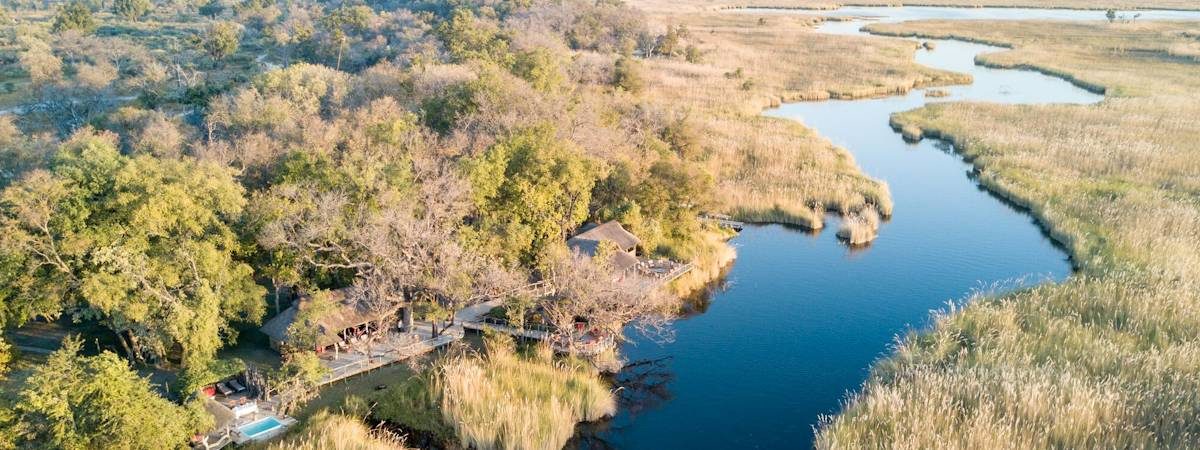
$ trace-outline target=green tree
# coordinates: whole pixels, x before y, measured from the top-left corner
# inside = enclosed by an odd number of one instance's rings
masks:
[[[53,29],[56,33],[71,30],[78,30],[84,33],[89,33],[95,30],[97,24],[89,7],[81,1],[76,0],[60,6],[54,18]]]
[[[147,353],[161,358],[176,355],[184,367],[201,367],[211,360],[224,340],[237,336],[232,322],[257,323],[264,311],[264,289],[254,283],[251,268],[236,258],[243,246],[231,225],[240,221],[245,202],[244,192],[228,168],[187,160],[164,160],[145,155],[131,158],[118,154],[113,136],[81,133],[60,147],[48,170],[35,170],[0,193],[0,260],[12,259],[18,267],[4,280],[8,306],[21,318],[70,310],[79,317],[102,320],[116,335],[128,354],[137,360]]]
[[[565,79],[559,61],[553,52],[545,48],[537,48],[533,50],[518,53],[515,57],[511,73],[527,81],[536,89],[543,92],[551,92],[563,83]]]
[[[672,57],[680,55],[684,50],[682,43],[682,39],[685,35],[686,31],[683,27],[668,26],[667,31],[664,35],[660,37],[656,46],[654,53],[661,56]]]
[[[450,19],[445,21],[438,26],[437,33],[443,42],[453,61],[460,62],[471,60],[489,61],[499,66],[507,68],[512,66],[513,56],[510,51],[509,39],[494,24],[478,19],[472,11],[463,7],[454,10]]]
[[[569,142],[559,139],[551,126],[538,126],[519,131],[497,142],[483,154],[467,163],[468,177],[473,188],[472,194],[478,217],[476,229],[485,245],[503,259],[535,266],[544,263],[549,248],[562,243],[568,233],[586,218],[591,189],[596,181],[593,166]]]
[[[201,41],[201,45],[206,52],[214,59],[219,60],[224,59],[236,53],[240,45],[241,33],[240,27],[236,23],[222,21],[211,25],[204,36]]]
[[[421,105],[423,120],[426,126],[440,133],[445,134],[453,130],[460,120],[478,111],[485,100],[490,99],[492,104],[498,104],[508,94],[508,89],[494,66],[487,66],[476,79],[453,85],[447,88],[439,95],[430,97],[424,100]]]
[[[328,34],[329,39],[337,50],[335,69],[340,70],[341,63],[344,51],[349,47],[349,33],[361,31],[366,29],[373,14],[369,7],[362,5],[356,6],[342,6],[333,10],[322,19],[320,23]]]
[[[615,62],[612,82],[613,86],[624,90],[631,93],[637,93],[643,90],[645,83],[641,68],[637,61],[628,57],[622,56]]]
[[[68,338],[61,349],[53,353],[44,364],[37,367],[19,394],[20,400],[16,404],[18,442],[37,448],[75,450],[107,448],[136,449],[183,449],[191,435],[208,425],[196,409],[179,406],[156,394],[147,379],[142,378],[114,353],[106,352],[90,357],[80,355],[81,341],[76,338]]]
[[[224,6],[220,0],[210,0],[198,8],[198,14],[208,17],[215,17],[223,12]]]
[[[113,0],[112,7],[113,13],[124,18],[135,21],[138,20],[147,14],[153,6],[150,0]]]

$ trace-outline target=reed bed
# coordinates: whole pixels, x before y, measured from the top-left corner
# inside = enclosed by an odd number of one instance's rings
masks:
[[[719,279],[722,273],[736,258],[736,252],[732,246],[725,244],[727,240],[732,237],[732,233],[725,230],[705,230],[698,241],[701,246],[692,262],[693,266],[692,270],[670,283],[669,289],[675,294],[682,297],[698,291],[715,280]]]
[[[675,9],[669,14],[651,14],[651,21],[662,27],[679,24],[688,27],[688,42],[698,48],[702,56],[699,63],[654,57],[646,62],[647,79],[646,100],[673,110],[687,111],[702,134],[709,169],[718,182],[718,202],[725,211],[744,221],[789,223],[811,229],[823,229],[826,210],[846,215],[870,206],[887,217],[893,208],[887,185],[862,173],[849,153],[794,121],[760,116],[763,109],[794,101],[868,97],[901,93],[918,87],[968,82],[970,77],[923,67],[913,61],[914,46],[907,41],[822,35],[811,31],[819,19],[800,15],[736,14],[721,12],[680,13]],[[654,11],[662,8],[645,3],[637,5]]]
[[[938,6],[971,8],[986,7],[1059,8],[1099,10],[1110,8],[1117,8],[1125,10],[1142,9],[1171,9],[1194,10],[1200,9],[1200,5],[1191,0],[1108,0],[1101,2],[1090,0],[685,0],[677,3],[677,7],[686,7],[712,9],[751,8],[769,8],[815,10],[834,9],[840,6]],[[663,2],[651,1],[657,5]]]
[[[837,233],[838,238],[851,245],[864,245],[869,243],[877,237],[879,228],[881,221],[880,215],[871,207],[867,207],[862,210],[851,214],[844,218]]]
[[[294,432],[282,441],[266,446],[266,450],[401,450],[405,447],[404,439],[381,430],[370,430],[359,419],[322,411],[317,413],[308,420],[298,432]]]
[[[482,450],[497,449],[561,449],[571,437],[578,422],[596,420],[616,413],[616,398],[592,366],[577,360],[556,360],[548,347],[541,347],[530,355],[517,355],[511,339],[505,336],[490,336],[486,338],[487,355],[467,354],[448,357],[436,365],[417,385],[420,389],[393,388],[385,393],[377,415],[386,420],[402,420],[401,407],[431,403],[436,410],[441,422],[428,431],[429,424],[401,423],[406,426],[438,434],[437,428],[447,427],[459,445]]]
[[[860,393],[848,399],[840,415],[824,418],[816,439],[818,448],[983,448],[1000,444],[1013,448],[1190,448],[1200,441],[1200,251],[1200,120],[1200,95],[1190,88],[1200,81],[1200,64],[1169,59],[1170,38],[1147,43],[1138,38],[1149,28],[1154,36],[1180,36],[1179,29],[1195,28],[1196,24],[1166,23],[1124,28],[1104,23],[1074,25],[1065,32],[1059,24],[999,22],[951,28],[949,23],[916,23],[894,28],[897,32],[947,32],[979,39],[998,39],[1017,48],[1003,56],[1028,67],[1062,70],[1079,79],[1103,80],[1111,97],[1097,105],[1049,105],[1027,106],[962,103],[937,104],[893,116],[893,125],[909,135],[946,138],[973,163],[984,187],[1028,208],[1071,254],[1080,272],[1062,284],[1047,284],[1007,294],[980,293],[937,315],[933,328],[910,333],[898,345],[893,355],[876,363]],[[1140,51],[1113,52],[1113,42],[1141,42]],[[1169,63],[1142,63],[1153,53]],[[1175,65],[1190,65],[1191,71],[1177,70]]]

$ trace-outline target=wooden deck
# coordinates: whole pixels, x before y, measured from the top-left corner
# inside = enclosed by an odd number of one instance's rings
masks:
[[[496,307],[501,306],[503,302],[499,300],[487,301],[462,310],[456,316],[456,323],[465,330],[480,332],[487,330],[499,332],[512,336],[551,342],[551,348],[557,353],[568,353],[572,350],[561,344],[552,340],[552,336],[548,327],[535,325],[523,328],[514,327],[500,320],[489,317],[485,314]],[[575,353],[584,356],[592,356],[602,353],[615,347],[615,341],[611,339],[594,339],[577,342],[573,349]]]
[[[361,345],[352,350],[335,354],[326,353],[321,356],[321,363],[330,370],[317,385],[322,386],[328,384],[430,352],[463,338],[464,332],[460,326],[450,326],[436,337],[432,337],[432,324],[418,322],[413,333],[396,333],[383,338],[369,346]]]

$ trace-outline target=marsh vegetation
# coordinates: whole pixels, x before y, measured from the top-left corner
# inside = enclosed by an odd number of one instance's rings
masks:
[[[913,332],[900,343],[895,354],[877,363],[861,394],[851,398],[842,414],[829,418],[818,436],[819,448],[884,445],[903,448],[971,448],[989,442],[1008,442],[1019,447],[1119,447],[1166,448],[1190,445],[1196,437],[1197,322],[1200,222],[1195,175],[1200,164],[1194,144],[1200,135],[1195,104],[1196,62],[1179,53],[1190,44],[1191,23],[995,23],[964,25],[944,21],[875,26],[873,30],[894,34],[956,37],[1002,43],[1015,50],[983,56],[982,63],[1030,68],[1063,75],[1088,86],[1103,86],[1110,97],[1098,106],[1054,105],[1018,106],[975,103],[940,103],[894,116],[894,124],[916,134],[947,139],[974,164],[984,187],[1028,208],[1072,256],[1080,272],[1066,282],[1003,294],[984,292],[939,315],[931,329]]]

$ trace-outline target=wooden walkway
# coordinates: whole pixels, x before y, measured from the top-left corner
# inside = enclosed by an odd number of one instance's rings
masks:
[[[713,223],[720,227],[732,229],[737,232],[741,232],[745,226],[745,222],[736,221],[725,215],[710,214],[708,215],[701,215],[699,220],[703,221]]]
[[[428,323],[416,323],[414,333],[400,333],[388,337],[382,342],[373,343],[368,350],[367,346],[361,345],[356,349],[338,354],[335,358],[329,358],[329,354],[322,355],[320,362],[330,370],[317,384],[321,386],[345,379],[361,373],[390,365],[443,347],[463,338],[464,332],[462,328],[457,326],[448,327],[436,337],[432,337],[432,325]]]
[[[488,330],[499,332],[513,336],[550,342],[553,350],[559,353],[568,353],[572,350],[554,341],[549,328],[542,326],[533,326],[525,328],[519,328],[509,325],[503,321],[489,317],[485,314],[504,303],[500,300],[493,300],[465,308],[456,315],[456,323],[464,329],[480,332]],[[608,339],[598,339],[578,342],[573,350],[579,355],[588,356],[594,356],[615,347],[615,341]]]

